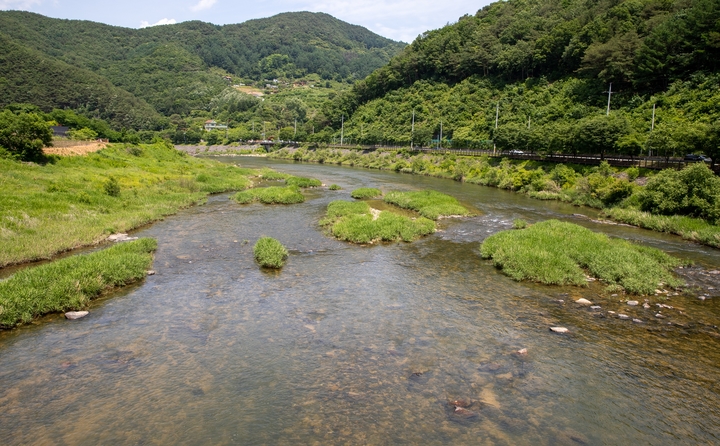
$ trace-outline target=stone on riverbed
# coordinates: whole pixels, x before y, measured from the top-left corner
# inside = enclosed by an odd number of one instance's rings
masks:
[[[139,238],[137,237],[129,237],[128,234],[124,233],[116,233],[118,234],[109,235],[108,240],[114,242],[122,242],[127,241],[136,240]]]
[[[563,327],[550,327],[550,331],[552,331],[556,333],[567,333],[569,330],[567,328]]]
[[[633,301],[627,301],[627,305],[632,306],[636,306],[640,303],[637,301],[631,300]]]
[[[574,302],[583,305],[592,305],[592,302],[584,298],[581,298],[577,300]]]
[[[88,315],[90,313],[87,311],[71,311],[65,313],[65,317],[70,320],[72,320],[79,319]]]

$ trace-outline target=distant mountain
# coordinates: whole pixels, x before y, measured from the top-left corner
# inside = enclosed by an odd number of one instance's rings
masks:
[[[150,104],[160,113],[185,115],[194,109],[203,109],[229,84],[224,77],[261,80],[282,77],[296,78],[315,73],[325,79],[346,80],[360,79],[386,63],[406,45],[376,35],[364,28],[343,22],[326,14],[304,12],[280,14],[270,18],[254,20],[235,25],[218,26],[197,21],[140,29],[121,28],[93,22],[55,19],[32,13],[17,11],[0,11],[0,51],[31,51],[33,60],[42,61],[60,71],[72,69],[60,85],[55,84],[48,90],[69,89],[81,77],[85,80],[96,79],[86,73],[91,72]],[[2,68],[2,85],[21,85],[27,81],[40,86],[44,80],[18,78],[13,64],[23,62],[17,58],[6,58]],[[10,89],[7,96],[0,97],[0,106],[28,97]],[[51,104],[68,102],[54,100],[50,96],[42,95],[31,102],[46,108]]]

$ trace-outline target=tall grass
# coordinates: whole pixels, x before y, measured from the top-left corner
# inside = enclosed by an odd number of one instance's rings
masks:
[[[286,179],[286,185],[291,186],[302,188],[320,187],[322,185],[321,181],[313,178],[298,177],[294,176],[291,176]]]
[[[620,285],[630,294],[650,294],[660,286],[678,287],[683,283],[671,273],[671,269],[682,264],[680,260],[672,257],[656,249],[637,245],[621,239],[612,239],[603,234],[593,232],[580,226],[555,220],[548,220],[531,226],[525,229],[500,232],[487,238],[481,246],[481,255],[485,258],[492,258],[495,265],[515,280],[529,280],[549,284],[559,284],[586,285],[586,273],[611,285]]]
[[[192,158],[161,143],[143,146],[137,156],[129,153],[125,145],[113,145],[99,152],[80,157],[61,157],[46,165],[30,165],[0,158],[0,266],[46,258],[63,251],[99,242],[114,232],[124,232],[170,215],[180,209],[203,201],[208,194],[232,190],[241,190],[251,186],[250,176],[256,175],[255,171],[204,159]],[[105,187],[113,177],[119,188],[112,187],[113,195],[108,194]]]
[[[427,191],[407,192],[391,192],[386,195],[384,199],[385,202],[396,205],[402,208],[414,210],[418,212],[424,217],[434,220],[444,216],[466,216],[472,214],[453,197],[436,191],[428,190]]]
[[[262,237],[255,243],[253,250],[256,261],[263,267],[280,269],[283,266],[288,255],[287,249],[276,239],[269,237]]]
[[[142,279],[151,263],[157,244],[155,240],[146,238],[131,242],[125,242],[104,250],[85,255],[77,255],[32,268],[23,269],[6,280],[0,282],[0,328],[10,328],[19,324],[28,323],[34,318],[47,313],[61,312],[86,308],[90,300],[107,291]]]
[[[304,202],[305,198],[299,191],[297,187],[292,186],[284,187],[275,186],[271,187],[251,189],[239,192],[233,197],[239,204],[245,204],[257,201],[266,204],[296,204]]]
[[[326,217],[320,221],[320,225],[329,226],[332,234],[340,240],[363,244],[379,241],[396,241],[400,240],[409,242],[425,235],[433,233],[436,229],[433,221],[423,217],[412,219],[387,211],[380,212],[375,220],[372,215],[370,206],[365,202],[333,201],[328,206]]]
[[[367,199],[382,196],[382,192],[376,188],[359,188],[351,191],[351,197],[357,199]]]
[[[611,208],[603,211],[602,215],[617,221],[660,232],[664,232],[678,235],[687,240],[695,241],[713,247],[720,248],[720,226],[713,225],[702,219],[683,216],[667,216],[655,215],[635,209]]]

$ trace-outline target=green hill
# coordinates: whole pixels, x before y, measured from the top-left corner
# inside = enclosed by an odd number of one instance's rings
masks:
[[[663,155],[693,151],[713,152],[719,149],[706,145],[718,125],[720,92],[720,3],[713,0],[639,0],[599,1],[577,0],[510,0],[491,4],[471,16],[461,17],[457,23],[423,34],[397,56],[324,108],[325,115],[332,118],[334,128],[339,128],[341,116],[345,115],[345,138],[368,143],[386,142],[410,144],[410,122],[415,111],[415,143],[428,144],[439,136],[442,121],[444,145],[480,147],[490,138],[503,148],[537,151],[593,152],[618,151],[634,154],[650,151]],[[613,91],[610,117],[606,116],[609,83]],[[656,110],[655,129],[650,133],[654,105]],[[499,115],[497,132],[495,128],[496,111]]]

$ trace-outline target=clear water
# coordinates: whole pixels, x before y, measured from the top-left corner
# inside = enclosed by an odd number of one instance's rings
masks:
[[[238,205],[221,195],[135,234],[159,239],[153,275],[138,285],[95,302],[84,320],[68,321],[57,315],[0,335],[0,441],[4,444],[435,444],[717,444],[720,440],[720,311],[717,297],[699,301],[698,292],[714,295],[716,280],[708,271],[720,266],[720,252],[659,234],[625,227],[598,225],[571,217],[571,213],[590,211],[558,203],[535,201],[513,193],[445,180],[358,169],[229,157],[227,161],[252,167],[263,165],[341,185],[342,191],[312,190],[305,204],[286,207]],[[511,281],[478,255],[479,244],[487,235],[510,227],[515,217],[533,221],[562,217],[598,230],[652,245],[697,262],[697,266],[681,272],[700,289],[667,299],[647,297],[653,308],[629,307],[594,284],[587,288],[551,287]],[[349,199],[350,190],[363,186],[405,190],[430,188],[454,195],[482,212],[478,217],[441,222],[442,231],[414,243],[356,246],[330,239],[316,226],[330,200]],[[292,251],[286,267],[279,272],[261,271],[252,259],[252,244],[263,235],[276,237]],[[572,303],[582,296],[602,306],[602,310],[592,310]],[[654,318],[657,303],[671,304],[664,319]],[[606,311],[624,312],[644,323],[619,320]],[[571,332],[562,336],[548,331],[551,326],[566,326]],[[451,402],[461,399],[469,406],[456,412]]]

